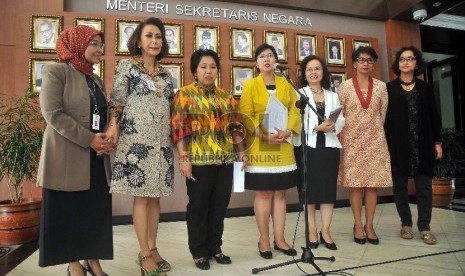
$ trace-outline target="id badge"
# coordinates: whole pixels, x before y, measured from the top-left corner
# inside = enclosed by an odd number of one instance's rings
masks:
[[[100,119],[100,115],[96,114],[93,114],[92,125],[92,129],[95,130],[99,130]]]
[[[156,90],[153,80],[146,80],[149,90],[154,91]]]

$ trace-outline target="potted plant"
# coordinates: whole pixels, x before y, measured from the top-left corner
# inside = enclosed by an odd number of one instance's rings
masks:
[[[24,198],[23,187],[26,180],[34,181],[36,174],[41,149],[44,126],[44,122],[40,113],[38,101],[38,97],[30,93],[26,93],[24,97],[9,97],[4,95],[0,95],[0,183],[6,183],[9,196],[9,200],[4,200],[0,201],[0,244],[19,244],[35,240],[38,236],[40,216],[40,207],[41,201],[36,199],[32,199],[32,191],[31,196]]]
[[[443,157],[438,161],[433,173],[433,206],[444,207],[450,206],[454,192],[454,177],[456,173],[460,168],[459,162],[457,160],[457,156],[465,152],[464,140],[464,136],[462,132],[454,128],[444,128],[442,133],[443,137],[442,147],[443,149]]]

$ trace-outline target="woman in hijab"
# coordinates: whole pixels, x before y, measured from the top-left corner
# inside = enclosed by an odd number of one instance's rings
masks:
[[[87,26],[77,26],[65,30],[60,34],[56,45],[59,63],[44,66],[42,74],[42,89],[40,95],[41,110],[47,124],[44,136],[38,174],[38,185],[43,187],[39,245],[39,265],[43,267],[69,263],[66,275],[84,275],[88,272],[92,275],[105,275],[98,260],[103,259],[113,259],[111,197],[109,191],[110,163],[108,155],[112,143],[104,135],[107,124],[107,105],[103,80],[93,73],[93,65],[100,62],[104,46],[102,32]],[[79,261],[84,259],[84,267]]]

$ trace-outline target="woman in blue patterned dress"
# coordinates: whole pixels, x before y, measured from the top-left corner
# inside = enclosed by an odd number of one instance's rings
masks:
[[[139,24],[128,42],[128,49],[133,57],[119,61],[114,79],[110,102],[110,124],[107,136],[117,145],[113,167],[111,186],[111,192],[125,194],[134,196],[133,211],[133,222],[140,248],[140,252],[136,261],[145,275],[157,275],[171,268],[169,263],[161,258],[156,246],[156,241],[160,212],[160,196],[170,196],[173,192],[173,163],[170,121],[170,104],[174,95],[171,75],[159,64],[159,60],[166,56],[168,52],[168,47],[162,22],[156,18],[150,18]]]

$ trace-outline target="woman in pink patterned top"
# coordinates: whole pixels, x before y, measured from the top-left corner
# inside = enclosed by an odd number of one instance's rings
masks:
[[[367,241],[372,244],[379,244],[379,240],[374,230],[373,223],[377,201],[377,188],[392,186],[392,180],[389,154],[383,127],[387,109],[388,97],[385,83],[370,76],[378,56],[372,47],[360,47],[352,53],[353,66],[357,74],[352,78],[342,83],[340,87],[339,98],[343,107],[346,124],[340,135],[340,141],[342,145],[338,183],[345,187],[349,187],[349,198],[354,218],[354,241],[362,245]],[[365,217],[366,221],[364,227],[362,221],[362,212],[363,202],[365,202]]]

